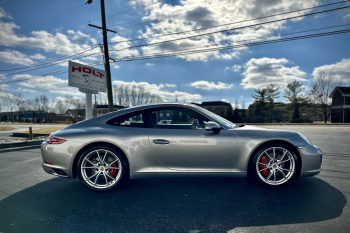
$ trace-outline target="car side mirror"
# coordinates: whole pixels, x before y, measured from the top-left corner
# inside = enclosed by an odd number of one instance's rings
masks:
[[[221,129],[221,127],[215,122],[210,121],[206,123],[205,126],[206,131],[213,131],[215,133],[219,133],[219,132]]]

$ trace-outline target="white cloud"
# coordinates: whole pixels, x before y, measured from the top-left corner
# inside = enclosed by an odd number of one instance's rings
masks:
[[[23,94],[30,93],[38,93],[36,90],[25,88],[18,87],[16,91],[22,92]]]
[[[111,46],[110,53],[114,54],[113,55],[116,60],[125,58],[129,58],[133,57],[138,56],[140,55],[138,50],[134,49],[125,49],[126,48],[131,46],[132,44],[129,42],[123,42],[119,43],[114,44],[116,45]],[[115,35],[111,40],[111,42],[116,42],[128,40],[129,39],[118,35]],[[117,50],[118,51],[113,51],[113,50]],[[124,48],[125,50],[123,50]]]
[[[0,7],[0,18],[8,18],[12,19],[12,17],[6,13],[4,9]]]
[[[242,66],[238,65],[234,65],[231,69],[235,72],[239,72],[242,68]]]
[[[163,84],[158,84],[160,85],[155,84],[151,84],[147,82],[137,82],[133,81],[131,82],[117,81],[113,81],[112,85],[120,85],[122,84],[137,88],[143,87],[143,88],[152,94],[158,95],[159,96],[167,100],[169,100],[173,101],[175,97],[176,96],[177,96],[179,100],[188,100],[186,101],[193,100],[202,99],[202,96],[198,94],[191,94],[186,92],[174,91],[176,92],[171,92],[163,90],[164,86]]]
[[[176,88],[178,86],[175,84],[166,84],[164,85],[168,87],[172,87]]]
[[[321,72],[328,73],[333,73],[340,81],[345,82],[350,82],[350,58],[345,58],[340,61],[333,64],[325,65],[318,67],[314,68],[312,75],[315,77],[316,76]]]
[[[46,59],[46,57],[44,55],[40,54],[36,54],[29,56],[30,58],[40,60]]]
[[[91,48],[91,44],[95,44],[91,40],[92,38],[88,35],[84,34],[80,32],[74,32],[73,30],[69,30],[68,35],[59,32],[51,33],[43,30],[41,31],[32,31],[30,36],[17,35],[13,29],[21,29],[13,22],[4,22],[0,20],[0,35],[1,41],[4,46],[17,46],[14,44],[24,44],[28,46],[36,47],[48,51],[52,51],[58,54],[67,54],[79,52]],[[74,41],[71,35],[73,33],[81,37],[87,37],[80,42]],[[93,50],[92,49],[91,53],[99,52],[99,48],[97,48]],[[0,14],[1,17],[1,11]]]
[[[157,38],[148,39],[147,42],[151,43],[191,36],[244,26],[252,24],[252,22],[240,23],[197,31],[195,29],[221,25],[274,14],[278,12],[286,12],[315,6],[320,2],[316,0],[302,1],[278,0],[274,1],[266,0],[250,0],[249,2],[241,0],[237,1],[219,3],[214,0],[181,0],[178,5],[161,3],[146,7],[145,10],[147,13],[141,20],[152,23],[146,26],[144,31],[140,31],[140,37],[149,37],[186,31],[188,33],[168,36]],[[241,29],[228,33],[218,33],[207,36],[191,38],[141,48],[144,55],[192,49],[197,47],[206,48],[213,46],[222,46],[244,40],[250,40],[261,37],[270,36],[277,31],[285,27],[286,22],[279,22],[281,23],[268,24],[257,27]],[[177,56],[190,61],[206,61],[215,59],[228,60],[238,57],[246,48],[225,51],[224,52],[214,51],[209,52]],[[151,4],[152,0],[133,0],[130,5],[144,5]],[[304,12],[290,14],[289,16],[301,15],[309,11],[302,11]],[[254,23],[264,22],[265,20],[255,20]],[[273,19],[280,19],[287,16],[278,16]],[[299,18],[292,21],[302,20]]]
[[[218,89],[230,89],[235,85],[231,84],[228,84],[220,82],[217,83],[219,84],[215,84],[214,82],[203,81],[203,80],[201,81],[197,81],[190,84],[190,85],[199,89],[209,90]]]
[[[291,62],[284,58],[279,59],[263,57],[258,59],[253,58],[244,65],[244,71],[242,74],[244,77],[240,85],[244,86],[244,89],[253,88],[260,88],[272,83],[278,86],[283,87],[289,82],[294,80],[303,81],[307,81],[303,77],[307,74],[300,70],[299,66],[289,67],[284,66]]]
[[[154,66],[156,64],[152,63],[147,63],[146,66]]]
[[[350,19],[350,11],[348,14],[344,15],[344,19]]]
[[[35,64],[34,63],[34,61],[29,58],[24,54],[18,51],[10,50],[6,50],[4,51],[0,51],[0,61],[12,64],[29,65]]]
[[[41,89],[46,90],[51,93],[63,94],[67,94],[80,96],[85,95],[77,90],[79,89],[77,88],[68,86],[68,80],[64,80],[53,76],[43,76],[43,77],[27,80],[29,81],[23,81],[18,84],[25,88],[30,88]],[[14,75],[12,78],[15,80],[34,77],[34,76],[27,74],[22,74],[20,75]]]
[[[118,69],[120,68],[120,66],[115,64],[113,64],[113,68]]]

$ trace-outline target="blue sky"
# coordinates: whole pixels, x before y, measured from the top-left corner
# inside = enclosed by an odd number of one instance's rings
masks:
[[[176,94],[180,100],[201,102],[206,101],[223,100],[234,102],[237,98],[240,104],[244,101],[247,105],[253,101],[252,96],[254,89],[273,83],[283,88],[287,82],[297,79],[307,86],[318,72],[332,72],[346,85],[350,85],[350,32],[344,34],[230,50],[218,51],[175,57],[112,63],[112,80],[114,84],[123,84],[144,87],[150,92],[161,96],[168,101],[173,101]],[[0,0],[0,74],[4,75],[16,72],[6,70],[34,66],[88,49],[102,42],[102,35],[98,30],[87,26],[88,22],[101,26],[99,1],[95,0],[89,5],[83,5],[87,0],[62,0],[58,1],[46,0]],[[183,0],[179,1],[155,0],[105,0],[107,23],[110,29],[116,29],[118,34],[108,33],[109,42],[123,41],[140,37],[151,37],[219,25],[327,4],[337,1],[301,0],[248,0]],[[225,26],[201,31],[140,41],[111,44],[109,49],[124,50],[116,53],[111,51],[111,57],[119,59],[157,53],[161,53],[207,46],[223,46],[236,43],[243,40],[251,40],[263,37],[273,36],[284,38],[283,34],[340,25],[349,24],[345,26],[326,30],[314,31],[307,34],[336,30],[349,29],[350,25],[350,8],[316,16],[304,17],[256,27],[251,27],[228,33],[216,33],[209,36],[186,39],[179,41],[134,49],[123,49],[130,46],[166,40],[247,25],[345,6],[350,6],[350,2],[261,20]],[[67,85],[68,73],[64,73],[0,86],[4,93],[22,92],[25,98],[31,98],[40,94],[45,94],[51,98],[63,99],[67,93],[81,99],[85,96],[76,89]],[[66,69],[68,62],[40,69],[0,77],[0,82],[4,82],[26,78]],[[101,62],[101,54],[75,60],[84,63]],[[75,7],[79,7],[55,18],[48,19]],[[89,52],[100,53],[98,48]],[[283,101],[283,91],[279,100]],[[123,14],[113,15],[126,10]],[[102,65],[98,67],[104,69]]]

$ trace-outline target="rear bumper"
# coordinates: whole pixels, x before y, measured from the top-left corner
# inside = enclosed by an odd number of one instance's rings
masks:
[[[302,147],[298,147],[299,152],[301,157],[302,163],[300,178],[304,177],[313,176],[318,174],[321,172],[322,156],[323,155],[321,150],[317,147],[313,145],[307,145],[309,146]]]
[[[66,177],[66,178],[68,177],[66,173],[64,175],[62,168],[55,166],[53,166],[49,164],[43,162],[42,165],[43,170],[47,173],[53,175],[62,177]]]
[[[41,153],[43,161],[42,166],[43,170],[48,173],[54,175],[64,177],[73,178],[72,169],[72,159],[75,151],[75,147],[74,147],[67,141],[61,144],[49,144],[44,141],[41,145]]]

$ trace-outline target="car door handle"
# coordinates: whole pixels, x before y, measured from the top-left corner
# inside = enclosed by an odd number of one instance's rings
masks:
[[[153,140],[153,143],[156,144],[170,144],[170,142],[166,140],[160,139],[157,139]]]

